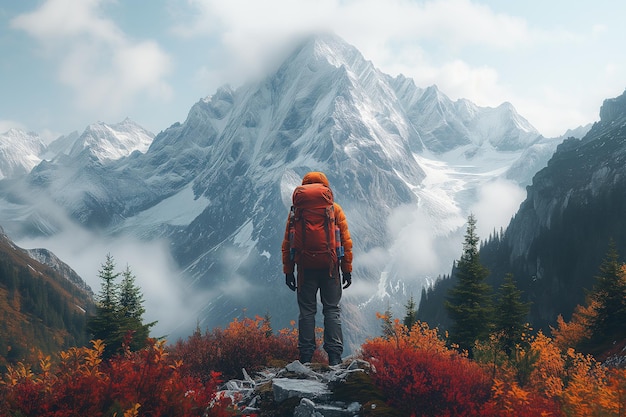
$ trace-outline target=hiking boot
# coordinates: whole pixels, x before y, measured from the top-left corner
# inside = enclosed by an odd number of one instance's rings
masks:
[[[330,354],[328,355],[329,361],[329,366],[335,366],[341,364],[342,362],[341,356],[336,354]]]
[[[312,359],[312,355],[301,355],[299,359],[300,363],[304,364],[307,363],[311,363]]]

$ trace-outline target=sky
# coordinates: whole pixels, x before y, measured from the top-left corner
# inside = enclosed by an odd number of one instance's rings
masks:
[[[405,75],[424,88],[434,84],[452,99],[466,98],[480,106],[493,107],[508,101],[546,137],[561,136],[566,130],[597,121],[602,100],[621,95],[626,87],[626,56],[623,52],[623,41],[626,37],[626,3],[609,0],[535,0],[515,1],[483,0],[168,0],[140,1],[104,0],[7,0],[0,2],[0,132],[13,128],[36,132],[47,142],[73,131],[81,132],[90,124],[100,121],[111,124],[130,118],[155,134],[175,123],[184,121],[191,106],[226,83],[236,88],[275,69],[293,46],[293,40],[308,33],[332,31],[354,46],[380,70],[392,76]]]

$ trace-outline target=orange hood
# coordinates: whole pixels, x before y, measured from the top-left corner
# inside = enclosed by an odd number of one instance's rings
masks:
[[[319,183],[324,185],[329,188],[329,182],[327,178],[323,172],[309,172],[303,177],[302,184],[303,185],[315,183]]]

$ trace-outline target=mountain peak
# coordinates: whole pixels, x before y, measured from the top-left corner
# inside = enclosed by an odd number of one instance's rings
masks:
[[[27,133],[21,130],[12,128],[4,133],[0,134],[0,179],[28,173],[31,169],[41,161],[41,156],[45,149],[45,145],[37,134],[33,133]]]
[[[78,155],[86,151],[101,161],[107,161],[116,160],[129,155],[136,150],[145,153],[152,142],[155,135],[146,130],[130,119],[128,118],[119,123],[111,125],[101,122],[90,124],[79,138],[75,141],[69,154],[73,157]]]
[[[337,68],[344,67],[350,68],[359,63],[365,62],[364,58],[358,50],[338,36],[332,33],[323,33],[310,36],[305,38],[288,61],[299,62],[306,61],[310,66],[314,63],[326,62]]]
[[[600,118],[602,122],[607,123],[613,122],[626,117],[626,90],[622,95],[615,98],[608,99],[604,100],[603,104],[600,110]]]
[[[528,122],[528,120],[521,116],[510,102],[504,102],[497,108],[505,118],[509,119],[515,124],[516,128],[524,132],[539,136],[539,132]]]

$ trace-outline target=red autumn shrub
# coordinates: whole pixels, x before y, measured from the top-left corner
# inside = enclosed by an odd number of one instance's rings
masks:
[[[429,329],[423,323],[418,323],[409,332],[397,323],[395,333],[388,339],[379,338],[367,341],[362,347],[362,356],[374,365],[375,371],[372,376],[375,384],[382,390],[391,405],[405,412],[407,416],[480,416],[482,406],[489,400],[491,393],[491,382],[489,377],[478,365],[459,353],[446,348],[435,340],[436,331]]]
[[[188,417],[199,416],[227,417],[226,405],[215,401],[218,374],[212,373],[206,383],[181,373],[181,364],[173,360],[164,349],[164,343],[152,340],[145,349],[135,352],[126,351],[124,355],[117,356],[108,361],[101,360],[104,347],[101,341],[93,341],[93,348],[73,348],[60,353],[60,361],[53,365],[48,356],[39,363],[40,372],[34,373],[29,365],[21,364],[8,368],[0,385],[0,415],[33,416],[43,417],[106,416],[134,417],[142,415],[157,417],[174,416]]]

